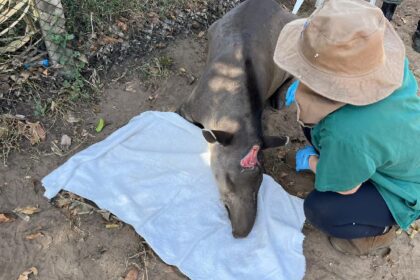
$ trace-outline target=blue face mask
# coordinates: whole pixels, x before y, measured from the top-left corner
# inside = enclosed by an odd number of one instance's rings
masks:
[[[297,80],[290,85],[286,93],[286,97],[285,99],[286,103],[286,107],[289,107],[294,101],[295,103],[295,95],[300,82],[301,81]]]

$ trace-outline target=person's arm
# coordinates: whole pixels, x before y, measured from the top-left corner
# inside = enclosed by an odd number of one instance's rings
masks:
[[[318,156],[313,155],[309,157],[309,166],[311,170],[315,175],[316,173],[316,168],[319,160]],[[352,189],[344,192],[338,192],[339,194],[346,195],[350,195],[355,193],[358,191],[362,184],[359,184],[359,185]]]

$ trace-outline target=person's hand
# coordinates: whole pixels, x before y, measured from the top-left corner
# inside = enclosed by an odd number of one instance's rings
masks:
[[[296,156],[296,171],[301,172],[299,171],[303,171],[310,170],[309,161],[310,156],[318,156],[318,154],[315,150],[313,146],[305,146],[307,147],[301,149],[297,151]]]
[[[299,85],[299,80],[296,80],[290,85],[286,93],[286,97],[285,99],[286,103],[286,107],[289,107],[295,100],[295,94]]]

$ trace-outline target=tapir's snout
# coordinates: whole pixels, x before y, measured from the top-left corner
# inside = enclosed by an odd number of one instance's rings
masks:
[[[257,212],[257,198],[262,179],[262,172],[259,170],[252,174],[242,174],[239,176],[246,180],[243,184],[235,184],[235,187],[230,189],[224,196],[222,193],[222,199],[228,213],[232,228],[232,233],[235,238],[244,238],[250,233],[255,223]]]
[[[257,206],[256,202],[247,206],[250,206],[246,208],[244,203],[243,207],[232,207],[230,208],[226,206],[229,214],[232,227],[232,235],[236,238],[243,238],[247,236],[251,231],[255,222],[257,210]]]

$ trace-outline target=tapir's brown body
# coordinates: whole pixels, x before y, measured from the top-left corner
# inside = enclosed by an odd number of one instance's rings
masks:
[[[211,144],[211,166],[220,190],[222,200],[228,210],[234,237],[245,237],[250,231],[255,221],[257,205],[257,194],[262,181],[262,169],[257,160],[260,156],[259,150],[267,144],[262,134],[261,116],[264,104],[275,91],[290,79],[290,75],[276,67],[273,61],[273,55],[278,35],[285,24],[294,19],[292,15],[284,10],[273,0],[248,0],[232,10],[208,29],[208,58],[204,71],[192,94],[179,110],[180,114],[188,120],[203,128],[203,134]],[[277,142],[277,145],[285,145],[286,137],[271,138],[270,143]]]

